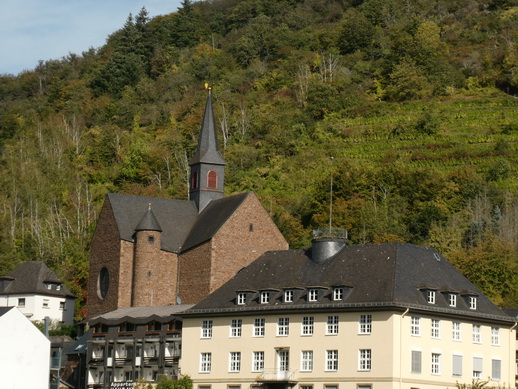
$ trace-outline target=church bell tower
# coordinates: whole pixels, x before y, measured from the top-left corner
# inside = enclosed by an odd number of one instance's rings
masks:
[[[191,168],[190,179],[189,199],[195,202],[199,212],[200,212],[207,206],[210,201],[224,197],[224,168],[226,164],[219,151],[215,122],[212,104],[211,93],[209,89],[202,126],[201,127],[197,150],[189,164]]]

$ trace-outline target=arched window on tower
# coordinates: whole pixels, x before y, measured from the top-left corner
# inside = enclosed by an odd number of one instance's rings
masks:
[[[191,189],[197,189],[198,187],[198,172],[196,171],[194,171],[191,176]]]
[[[207,188],[216,189],[217,187],[217,173],[214,171],[212,170],[208,172],[207,179]]]

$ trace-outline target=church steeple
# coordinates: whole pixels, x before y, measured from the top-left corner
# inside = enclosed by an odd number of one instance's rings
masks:
[[[198,147],[195,154],[190,162],[191,170],[189,199],[195,202],[198,208],[200,213],[211,200],[222,198],[224,194],[224,171],[225,161],[219,152],[216,128],[212,104],[211,93],[209,89],[204,116],[198,143]]]

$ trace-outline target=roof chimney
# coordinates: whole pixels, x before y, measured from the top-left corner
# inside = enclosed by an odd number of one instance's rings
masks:
[[[313,231],[312,247],[311,252],[311,259],[317,263],[322,263],[324,262],[339,252],[348,242],[348,234],[347,230],[342,230],[327,228],[320,228]]]

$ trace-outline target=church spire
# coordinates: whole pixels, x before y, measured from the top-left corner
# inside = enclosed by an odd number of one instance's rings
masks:
[[[212,104],[211,93],[210,87],[208,89],[208,95],[196,153],[190,161],[191,171],[189,199],[195,202],[200,212],[212,200],[223,197],[224,183],[224,171],[225,161],[219,152],[216,128]]]

